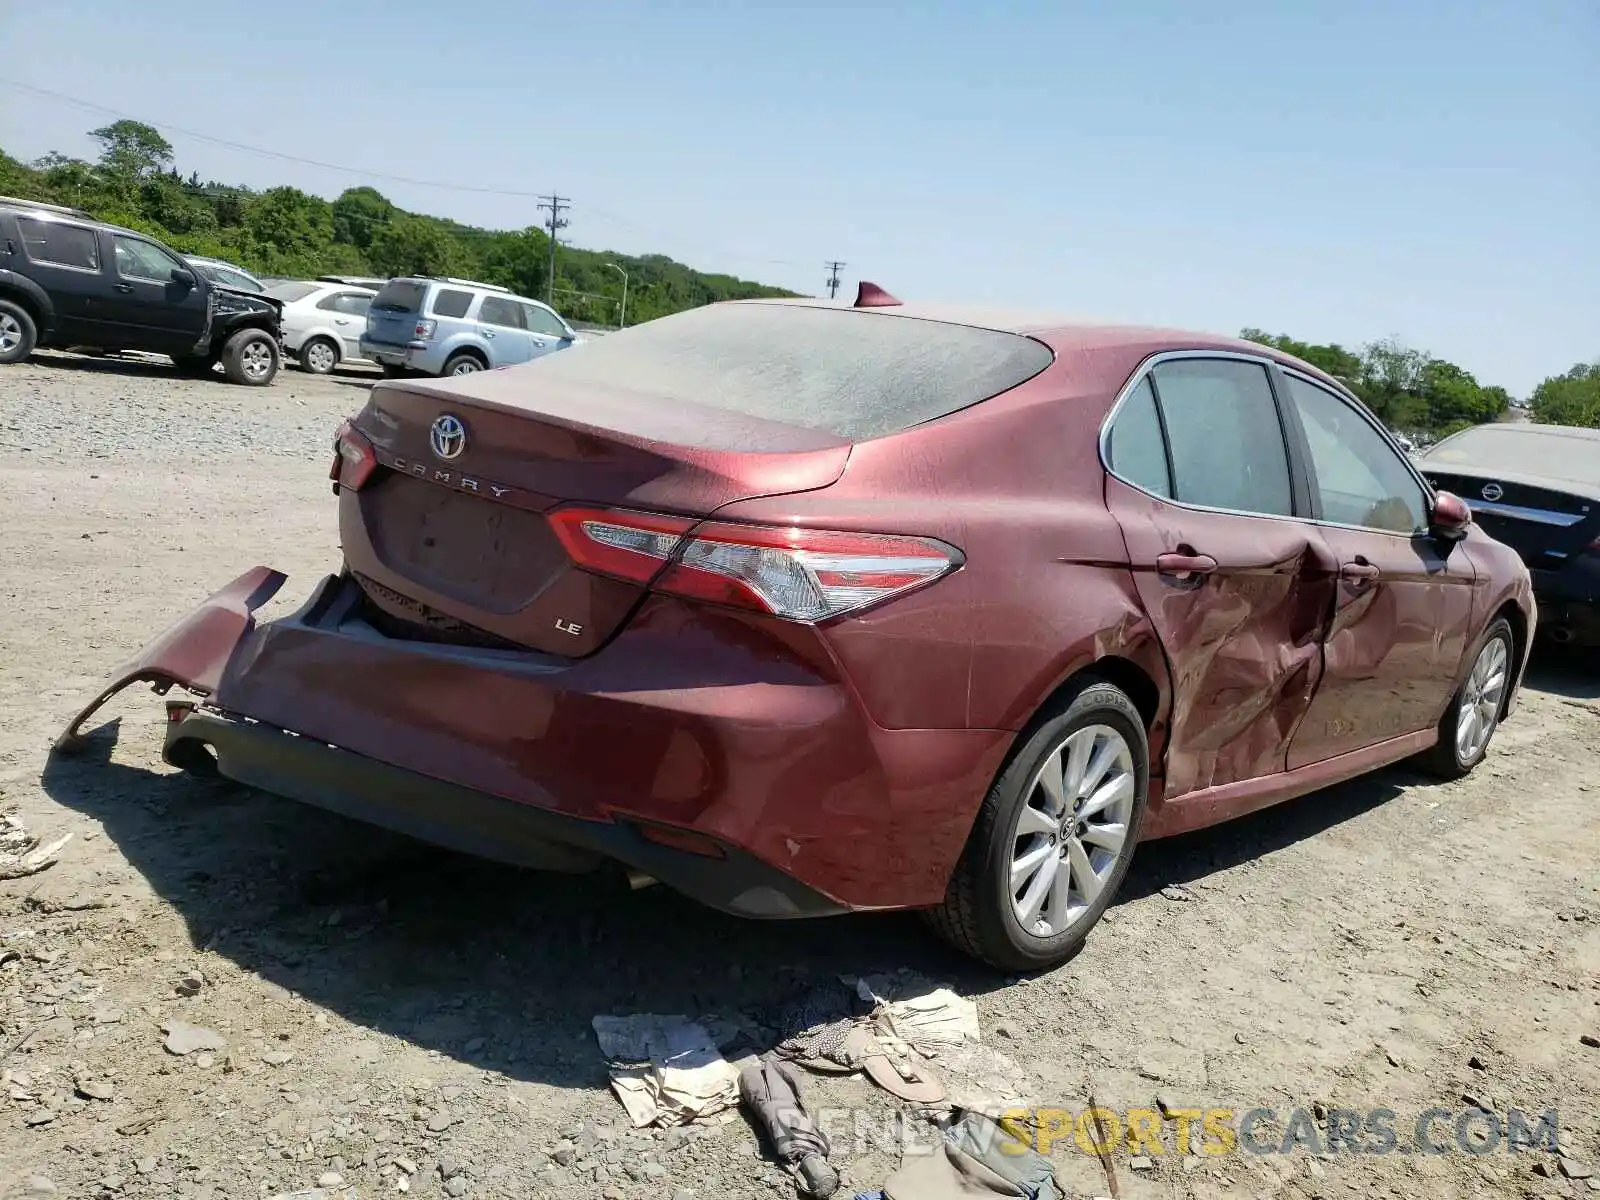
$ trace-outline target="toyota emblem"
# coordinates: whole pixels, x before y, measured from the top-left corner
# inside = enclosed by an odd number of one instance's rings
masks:
[[[454,415],[445,414],[438,417],[432,424],[430,431],[430,445],[434,454],[441,459],[449,460],[457,458],[463,453],[466,443],[466,429],[462,421]]]
[[[1500,500],[1504,493],[1503,488],[1498,483],[1490,482],[1481,489],[1481,495],[1483,499],[1492,502]]]

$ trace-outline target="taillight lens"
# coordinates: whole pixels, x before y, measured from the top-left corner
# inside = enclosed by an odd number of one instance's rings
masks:
[[[436,321],[429,319],[416,321],[414,328],[414,337],[423,340],[431,339],[434,335],[436,328]]]
[[[369,478],[378,465],[375,449],[369,439],[347,420],[341,424],[336,437],[334,461],[330,473],[336,493],[342,486],[358,491]]]
[[[569,554],[580,566],[652,586],[657,591],[758,611],[796,621],[816,622],[857,610],[933,582],[962,564],[960,552],[935,540],[914,537],[710,523],[688,531],[695,524],[684,519],[632,512],[566,509],[551,518]]]

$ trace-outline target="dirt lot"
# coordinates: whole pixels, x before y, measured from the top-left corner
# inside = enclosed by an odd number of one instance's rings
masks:
[[[1588,1196],[1591,1182],[1566,1176],[1548,1149],[1470,1154],[1452,1143],[1455,1113],[1478,1101],[1501,1116],[1557,1111],[1568,1173],[1600,1172],[1600,665],[1566,656],[1539,660],[1522,707],[1470,781],[1438,787],[1401,768],[1208,832],[1143,849],[1119,903],[1076,962],[1030,981],[977,971],[947,953],[905,915],[774,926],[713,915],[660,890],[631,891],[492,868],[227,784],[192,782],[158,761],[160,702],[136,690],[103,713],[118,721],[85,760],[51,762],[46,750],[77,702],[162,626],[243,569],[261,562],[288,570],[287,606],[337,563],[333,500],[325,476],[336,421],[361,405],[370,375],[317,380],[289,370],[265,391],[185,381],[156,366],[46,356],[0,372],[0,803],[44,841],[74,833],[52,869],[0,884],[0,1194],[61,1196],[263,1197],[319,1186],[329,1195],[670,1197],[793,1195],[792,1184],[763,1159],[743,1119],[684,1136],[626,1133],[589,1020],[596,1013],[744,1014],[758,1025],[808,980],[909,966],[975,997],[987,1038],[1030,1072],[1029,1087],[1044,1105],[1392,1109],[1401,1148],[1426,1109],[1451,1111],[1434,1128],[1448,1153],[1149,1155],[1113,1163],[1121,1197]],[[896,1164],[894,1146],[836,1125],[842,1195],[879,1186]],[[820,1105],[863,1109],[863,1130],[883,1129],[889,1103],[861,1080],[817,1079],[808,1094]],[[1098,1158],[1067,1147],[1057,1153],[1059,1176],[1073,1195],[1111,1194]],[[226,1048],[177,1057],[163,1050],[162,1022],[179,1019],[216,1032]]]

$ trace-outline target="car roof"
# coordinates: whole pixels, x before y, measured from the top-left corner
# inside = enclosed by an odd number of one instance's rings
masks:
[[[1026,336],[1045,343],[1059,355],[1080,351],[1143,347],[1148,353],[1187,350],[1240,353],[1274,360],[1353,395],[1348,385],[1318,368],[1273,347],[1229,336],[1178,328],[1123,322],[1102,318],[1006,308],[942,303],[904,302],[892,305],[860,307],[846,301],[805,298],[767,298],[723,302],[731,304],[783,305],[847,310],[867,316],[895,316],[971,327]]]

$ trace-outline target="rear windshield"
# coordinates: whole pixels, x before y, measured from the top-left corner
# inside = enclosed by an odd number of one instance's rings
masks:
[[[740,414],[823,431],[854,441],[880,437],[965,408],[1024,382],[1049,365],[1053,353],[1041,343],[1015,334],[874,312],[778,304],[731,304],[704,307],[655,320],[537,361],[528,377],[631,390],[667,400],[707,405]]]
[[[426,289],[426,283],[411,281],[393,281],[384,285],[372,302],[372,308],[376,310],[400,312],[419,312]]]
[[[303,282],[290,282],[274,286],[267,290],[266,294],[287,303],[293,303],[319,290],[323,285],[315,283]]]
[[[1512,424],[1477,426],[1450,438],[1429,452],[1423,460],[1426,465],[1446,469],[1453,464],[1491,469],[1506,473],[1585,483],[1591,486],[1600,486],[1600,441],[1580,434],[1522,427]]]

